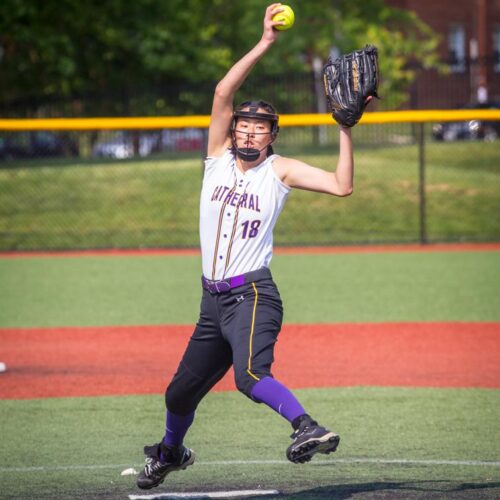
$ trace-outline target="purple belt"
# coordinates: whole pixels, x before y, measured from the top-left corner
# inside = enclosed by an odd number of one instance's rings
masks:
[[[267,278],[272,278],[270,270],[267,268],[263,268],[253,271],[244,274],[231,277],[220,280],[210,280],[202,276],[202,287],[207,290],[212,294],[219,294],[229,292],[231,289],[239,287],[249,283],[261,280]]]

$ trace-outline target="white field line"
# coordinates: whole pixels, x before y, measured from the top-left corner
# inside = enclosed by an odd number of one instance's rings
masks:
[[[278,495],[281,493],[277,490],[240,490],[232,491],[207,492],[181,493],[167,493],[144,495],[134,495],[136,494],[129,495],[129,500],[157,500],[166,499],[189,498],[194,498],[198,499],[203,498],[241,498],[251,496],[265,496]]]
[[[305,467],[343,464],[364,464],[387,465],[430,466],[459,466],[482,467],[500,467],[500,461],[462,460],[434,460],[400,459],[364,458],[341,458],[329,460],[318,460],[305,466]],[[143,464],[132,464],[85,465],[64,465],[44,466],[10,467],[0,467],[0,473],[25,472],[47,472],[56,471],[79,470],[124,469],[122,468],[137,467],[142,468]],[[222,466],[245,465],[289,465],[290,462],[283,460],[229,460],[227,461],[202,461],[196,462],[196,466]]]

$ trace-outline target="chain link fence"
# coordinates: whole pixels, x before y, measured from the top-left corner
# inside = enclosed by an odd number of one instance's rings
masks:
[[[198,207],[206,133],[206,129],[169,129],[159,130],[64,132],[5,132],[0,134],[0,251],[112,248],[198,247]],[[358,126],[353,129],[355,152],[355,189],[352,197],[340,198],[293,189],[275,230],[275,245],[331,245],[402,242],[500,241],[500,143],[493,132],[496,122],[440,124],[396,123]],[[277,153],[298,158],[312,165],[330,170],[335,169],[338,147],[338,130],[336,126],[283,127],[274,149]]]

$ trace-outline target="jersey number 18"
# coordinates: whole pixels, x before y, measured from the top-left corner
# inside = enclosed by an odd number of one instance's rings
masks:
[[[242,224],[243,228],[242,239],[251,238],[253,238],[257,236],[258,232],[261,222],[260,220],[254,220],[252,221],[246,221]]]

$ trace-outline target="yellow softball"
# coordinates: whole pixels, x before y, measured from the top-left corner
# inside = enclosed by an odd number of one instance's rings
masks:
[[[287,5],[282,5],[278,7],[284,9],[283,11],[279,12],[272,17],[272,20],[276,22],[283,22],[286,24],[273,26],[274,28],[281,31],[290,29],[293,25],[295,20],[295,16],[293,11],[291,7]]]

